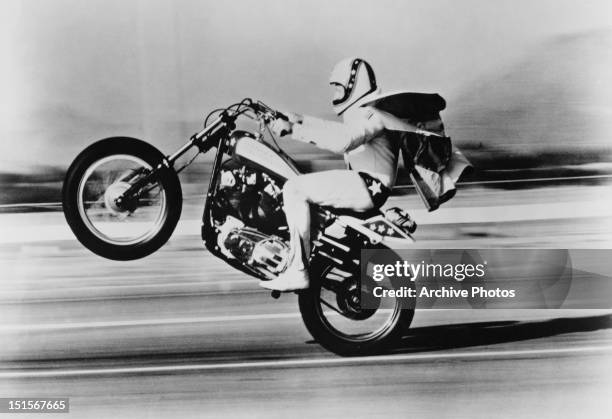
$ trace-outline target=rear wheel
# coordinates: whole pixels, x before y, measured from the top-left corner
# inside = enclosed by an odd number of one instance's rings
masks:
[[[299,305],[301,314],[306,327],[317,342],[327,349],[341,355],[362,355],[386,352],[396,347],[404,331],[410,324],[414,315],[415,298],[378,298],[373,295],[374,286],[384,289],[398,289],[399,285],[395,279],[386,279],[382,282],[374,282],[369,276],[360,282],[358,269],[350,269],[354,272],[349,272],[331,264],[319,269],[310,288],[299,293]],[[379,263],[371,259],[368,264]],[[369,300],[365,305],[364,297]],[[380,252],[383,257],[386,253]]]
[[[159,249],[170,237],[180,217],[182,206],[182,193],[178,177],[173,169],[164,167],[132,197],[124,200],[124,194],[130,187],[150,174],[164,159],[164,155],[148,143],[133,138],[117,137],[98,141],[79,154],[68,170],[63,187],[63,209],[69,225],[79,241],[94,253],[110,259],[129,260],[144,257]]]

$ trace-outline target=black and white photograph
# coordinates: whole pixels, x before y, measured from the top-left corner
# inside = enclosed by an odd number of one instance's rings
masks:
[[[0,8],[0,416],[102,418],[611,418],[612,414],[612,5],[608,0],[258,0],[2,0]]]

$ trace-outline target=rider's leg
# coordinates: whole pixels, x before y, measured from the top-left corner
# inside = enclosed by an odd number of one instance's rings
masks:
[[[310,236],[310,205],[308,195],[305,190],[308,186],[304,185],[303,177],[307,176],[307,174],[296,179],[287,181],[283,189],[284,210],[290,234],[290,247],[292,251],[291,262],[291,267],[303,270],[306,269],[305,259],[310,252],[310,240],[303,239]]]
[[[303,175],[287,181],[283,189],[284,208],[291,235],[291,245],[297,255],[303,254],[306,258],[310,253],[310,204],[350,209],[358,211],[364,211],[372,208],[373,204],[368,191],[362,179],[357,172],[346,170],[332,170]],[[296,258],[294,263],[302,265],[300,258]]]
[[[287,181],[283,189],[284,208],[291,237],[290,243],[293,256],[287,270],[272,281],[262,281],[261,285],[267,288],[281,290],[291,290],[307,288],[308,284],[307,259],[310,253],[310,204],[314,204],[363,211],[373,208],[373,204],[368,191],[362,179],[357,172],[346,170],[333,170],[302,175]]]

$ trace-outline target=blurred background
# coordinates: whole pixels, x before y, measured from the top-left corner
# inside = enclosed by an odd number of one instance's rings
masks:
[[[98,257],[78,243],[66,223],[59,204],[62,179],[69,164],[84,147],[101,138],[121,135],[142,138],[169,154],[200,129],[206,113],[251,96],[279,108],[333,119],[327,79],[333,64],[344,57],[358,55],[372,62],[382,89],[440,93],[448,103],[442,115],[448,133],[478,169],[461,181],[455,198],[429,214],[400,171],[400,186],[386,204],[407,209],[417,222],[416,245],[428,249],[494,249],[511,247],[533,249],[612,249],[612,229],[612,2],[605,0],[409,0],[270,0],[225,2],[206,0],[1,0],[0,5],[0,347],[0,397],[70,397],[73,417],[322,417],[442,417],[457,418],[610,416],[612,405],[612,310],[577,310],[571,298],[605,270],[607,259],[595,251],[572,265],[581,272],[572,283],[567,304],[556,310],[417,310],[411,327],[391,356],[353,360],[334,356],[312,341],[301,320],[293,293],[273,301],[257,282],[204,251],[199,233],[210,155],[181,173],[185,198],[182,218],[170,241],[156,253],[138,261],[116,262]],[[310,171],[342,166],[341,159],[310,146],[281,142]]]
[[[225,106],[247,96],[261,99],[280,108],[332,118],[327,77],[335,61],[350,55],[360,55],[373,63],[382,89],[440,93],[449,103],[442,115],[449,134],[479,169],[473,176],[481,180],[520,177],[609,173],[612,144],[608,136],[612,122],[612,42],[611,5],[608,1],[527,0],[486,0],[382,1],[377,2],[280,0],[217,2],[186,0],[57,0],[52,2],[7,0],[0,4],[0,92],[0,204],[57,201],[63,172],[79,151],[97,139],[121,134],[144,138],[168,154],[201,127],[202,117],[214,108]],[[340,166],[338,158],[308,146],[287,144],[287,148],[314,170]],[[192,166],[183,176],[188,183],[201,181],[207,163]]]

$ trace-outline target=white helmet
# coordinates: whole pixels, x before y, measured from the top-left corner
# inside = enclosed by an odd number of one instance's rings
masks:
[[[350,107],[363,98],[378,91],[374,72],[370,64],[362,59],[353,57],[345,59],[337,63],[333,69],[330,78],[330,84],[336,86],[340,87],[332,102],[335,111],[339,116]]]

